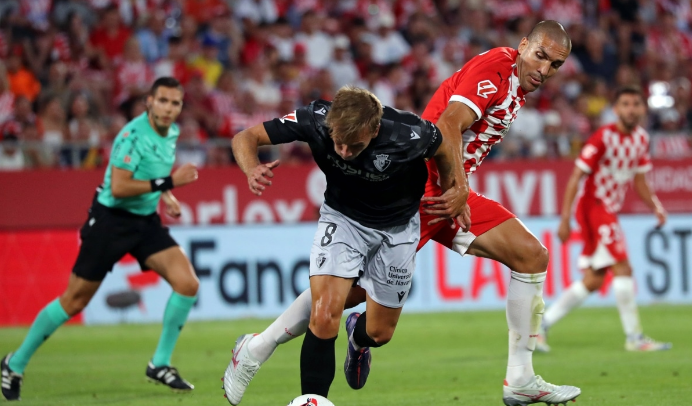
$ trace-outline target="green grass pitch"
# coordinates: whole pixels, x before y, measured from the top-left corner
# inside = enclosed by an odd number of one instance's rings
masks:
[[[261,330],[269,320],[240,320],[217,322],[190,322],[184,329],[173,360],[183,376],[197,386],[191,394],[177,395],[165,388],[147,383],[144,377],[145,368],[157,342],[160,325],[70,326],[60,328],[38,352],[26,370],[21,405],[167,405],[226,405],[220,379],[230,358],[233,344],[239,334]],[[338,406],[461,405],[501,405],[501,387],[505,371],[507,347],[505,312],[484,312],[423,314],[404,314],[392,342],[385,347],[373,350],[372,370],[366,387],[358,392],[349,389],[341,372],[346,343],[342,329],[337,345],[337,373],[329,398]],[[550,332],[551,354],[534,354],[535,370],[551,383],[580,386],[583,392],[575,405],[619,406],[692,405],[692,306],[657,306],[641,308],[641,316],[646,333],[657,339],[674,342],[673,350],[660,353],[626,353],[616,308],[589,308],[576,310]],[[284,406],[299,393],[299,353],[302,339],[297,339],[279,348],[254,379],[241,404],[249,406]],[[25,328],[0,329],[0,352],[4,354],[16,348],[26,332]]]

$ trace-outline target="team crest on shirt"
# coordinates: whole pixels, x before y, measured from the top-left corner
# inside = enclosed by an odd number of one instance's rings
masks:
[[[477,86],[477,95],[487,99],[488,95],[496,93],[498,90],[496,86],[489,80],[484,80],[480,82],[479,82]]]
[[[320,253],[316,259],[316,264],[318,268],[321,268],[324,264],[326,261],[326,254],[324,253]]]
[[[296,112],[295,109],[293,112],[286,115],[279,119],[282,122],[280,123],[285,123],[285,121],[289,121],[292,122],[297,123],[297,119]]]
[[[376,168],[377,169],[381,172],[382,172],[388,167],[391,162],[388,158],[389,155],[385,154],[378,154],[380,155],[376,155],[376,159],[373,161]]]

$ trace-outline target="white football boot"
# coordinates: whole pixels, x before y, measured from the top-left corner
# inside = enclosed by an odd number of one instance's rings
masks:
[[[649,337],[644,335],[640,335],[637,339],[631,340],[626,340],[625,347],[626,351],[640,352],[659,351],[668,350],[672,348],[672,343],[668,343],[660,342],[656,341]]]
[[[548,405],[557,405],[561,404],[565,405],[570,401],[574,401],[576,397],[581,394],[581,390],[577,387],[564,385],[560,386],[555,385],[545,382],[539,375],[535,375],[526,385],[520,387],[508,386],[506,380],[503,389],[503,401],[506,406],[524,406],[537,403],[545,403]]]
[[[225,392],[225,396],[231,405],[237,406],[241,401],[245,391],[248,385],[260,368],[262,363],[255,359],[251,354],[248,348],[248,342],[257,334],[247,334],[239,337],[236,342],[233,352],[233,357],[225,372],[223,380],[223,388]]]

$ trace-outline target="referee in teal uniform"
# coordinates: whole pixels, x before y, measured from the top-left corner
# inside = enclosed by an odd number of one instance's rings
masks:
[[[18,400],[25,368],[33,354],[56,329],[85,308],[114,264],[128,253],[137,259],[142,270],[153,270],[163,277],[173,289],[163,316],[163,329],[155,352],[146,369],[146,375],[149,380],[166,385],[175,390],[190,391],[195,387],[182,378],[169,361],[181,330],[196,299],[199,283],[189,260],[163,225],[156,211],[160,197],[164,201],[167,214],[180,217],[180,205],[170,190],[195,181],[198,175],[195,167],[190,164],[184,165],[171,174],[179,131],[175,122],[183,107],[183,91],[179,82],[170,76],[156,79],[147,98],[147,111],[127,124],[116,137],[102,186],[98,188],[87,219],[80,231],[81,247],[65,292],[46,306],[39,312],[22,344],[16,351],[5,356],[0,365],[2,376],[2,394],[8,400]]]

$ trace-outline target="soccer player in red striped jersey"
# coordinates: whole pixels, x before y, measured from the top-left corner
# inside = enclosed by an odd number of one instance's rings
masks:
[[[576,207],[575,215],[584,245],[578,266],[584,270],[584,278],[572,284],[546,312],[536,349],[543,352],[551,351],[545,339],[545,331],[578,306],[594,291],[602,287],[607,271],[611,270],[613,274],[612,286],[626,338],[625,347],[627,351],[657,351],[670,349],[672,344],[655,341],[643,334],[638,315],[632,271],[627,255],[624,236],[616,215],[622,206],[629,183],[633,181],[635,190],[644,203],[651,208],[657,218],[659,227],[663,226],[667,217],[666,212],[647,182],[645,175],[652,167],[649,155],[649,135],[639,124],[645,113],[645,101],[641,89],[634,87],[624,87],[618,91],[614,105],[614,110],[619,120],[615,123],[601,127],[590,138],[582,149],[566,189],[558,235],[563,243],[570,239],[572,205],[577,195],[581,180],[585,178]]]
[[[463,255],[469,254],[498,261],[512,269],[507,302],[507,318],[509,329],[509,358],[503,389],[503,400],[506,405],[526,405],[535,403],[560,404],[576,398],[582,392],[577,387],[551,385],[533,372],[532,358],[544,309],[542,293],[548,262],[547,250],[512,213],[498,203],[470,190],[467,185],[461,185],[462,193],[442,193],[435,164],[429,161],[426,191],[421,203],[421,235],[419,249],[432,239]],[[494,144],[502,140],[524,103],[526,94],[535,91],[562,66],[571,51],[571,42],[562,25],[554,21],[544,21],[537,24],[529,35],[521,40],[518,49],[495,48],[472,59],[460,70],[442,83],[432,98],[422,116],[437,125],[444,137],[458,143],[462,151],[467,176],[475,172]],[[237,406],[244,390],[261,366],[271,355],[277,346],[305,333],[310,315],[311,294],[309,288],[266,330],[253,338],[239,358],[241,366],[247,370],[242,376],[242,391],[231,403]],[[455,198],[467,199],[471,222],[461,219],[451,227],[448,223],[434,221]],[[366,299],[354,288],[346,306],[353,305]],[[369,368],[369,357],[363,357],[363,366]],[[361,379],[354,389],[363,387],[366,379]],[[347,358],[346,375],[352,369]]]

